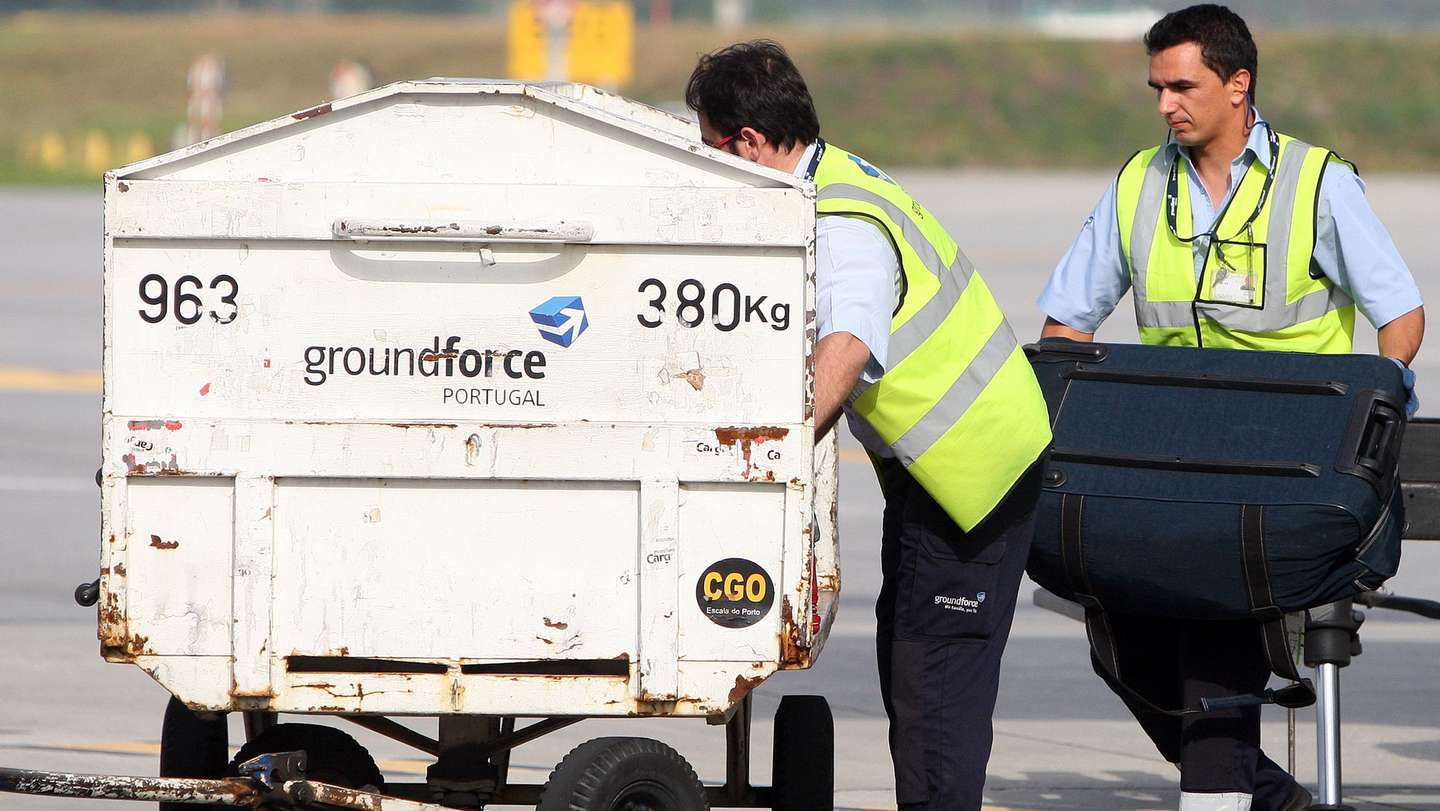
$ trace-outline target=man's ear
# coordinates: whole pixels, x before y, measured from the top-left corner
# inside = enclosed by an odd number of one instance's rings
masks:
[[[754,150],[757,154],[763,151],[764,147],[769,144],[768,138],[764,134],[752,127],[745,126],[741,128],[736,140],[744,142],[745,146]]]
[[[1228,83],[1229,89],[1232,93],[1232,102],[1239,104],[1249,97],[1253,77],[1249,70],[1243,68],[1238,70],[1233,74]]]

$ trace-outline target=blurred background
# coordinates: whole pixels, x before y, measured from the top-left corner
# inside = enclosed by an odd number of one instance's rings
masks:
[[[696,55],[742,37],[772,36],[787,44],[811,84],[827,137],[882,164],[912,167],[1088,167],[1112,169],[1132,150],[1164,136],[1144,85],[1146,63],[1137,40],[1150,23],[1175,4],[1094,0],[577,0],[0,0],[0,183],[95,184],[100,172],[210,135],[234,129],[390,81],[437,76],[571,79],[606,86],[655,105],[675,105]],[[1261,44],[1259,107],[1290,133],[1336,149],[1368,171],[1440,169],[1440,3],[1433,0],[1239,0],[1229,3],[1251,23]]]

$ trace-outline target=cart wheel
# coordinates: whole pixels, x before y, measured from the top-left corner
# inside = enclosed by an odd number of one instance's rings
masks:
[[[553,770],[543,789],[537,811],[705,811],[709,808],[703,787],[693,769],[675,750],[655,740],[629,737],[606,737],[592,740],[577,746]]]
[[[208,778],[224,778],[229,755],[226,717],[222,714],[207,720],[188,709],[183,702],[172,696],[167,705],[162,726],[159,773],[162,777]],[[198,807],[193,805],[161,802],[159,811],[185,811]],[[204,808],[220,808],[223,806],[204,806]]]
[[[238,767],[246,761],[264,754],[293,751],[305,751],[307,756],[306,776],[310,779],[354,789],[381,790],[384,786],[384,779],[368,751],[352,737],[339,729],[311,724],[286,723],[276,725],[245,744],[230,763],[227,773],[233,776],[238,775]]]
[[[772,790],[773,808],[777,811],[831,811],[834,806],[834,734],[832,713],[824,696],[788,695],[782,697],[774,719]]]

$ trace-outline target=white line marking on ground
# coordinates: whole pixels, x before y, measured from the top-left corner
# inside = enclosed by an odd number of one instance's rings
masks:
[[[24,476],[0,475],[0,492],[47,493],[93,492],[97,490],[92,479],[81,476]]]

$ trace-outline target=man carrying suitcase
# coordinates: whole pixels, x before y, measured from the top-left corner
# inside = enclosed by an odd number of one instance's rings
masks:
[[[1149,81],[1171,134],[1167,143],[1132,155],[1097,205],[1038,301],[1048,320],[1041,334],[1088,342],[1128,289],[1132,291],[1141,341],[1150,344],[1348,354],[1357,309],[1379,329],[1379,352],[1404,367],[1417,353],[1425,330],[1422,302],[1412,277],[1366,200],[1355,169],[1335,154],[1274,131],[1254,108],[1258,61],[1256,47],[1244,21],[1225,7],[1206,3],[1168,14],[1148,31]],[[1260,714],[1257,706],[1176,719],[1125,700],[1163,756],[1181,767],[1181,811],[1292,811],[1309,807],[1310,795],[1260,750]],[[1128,685],[1157,703],[1192,705],[1202,698],[1261,691],[1270,674],[1256,623],[1223,623],[1112,615],[1109,620]],[[1405,367],[1410,413],[1414,413],[1413,374]]]
[[[778,43],[762,41],[734,45],[701,58],[687,85],[686,101],[699,115],[702,139],[713,148],[814,181],[817,186],[815,412],[818,438],[832,428],[843,410],[874,461],[886,500],[882,545],[883,584],[877,606],[877,648],[899,807],[908,811],[979,811],[989,750],[999,668],[1030,543],[1040,482],[1040,459],[1051,441],[1047,409],[1032,370],[986,284],[932,215],[883,172],[861,158],[821,140],[814,105],[800,73]]]

